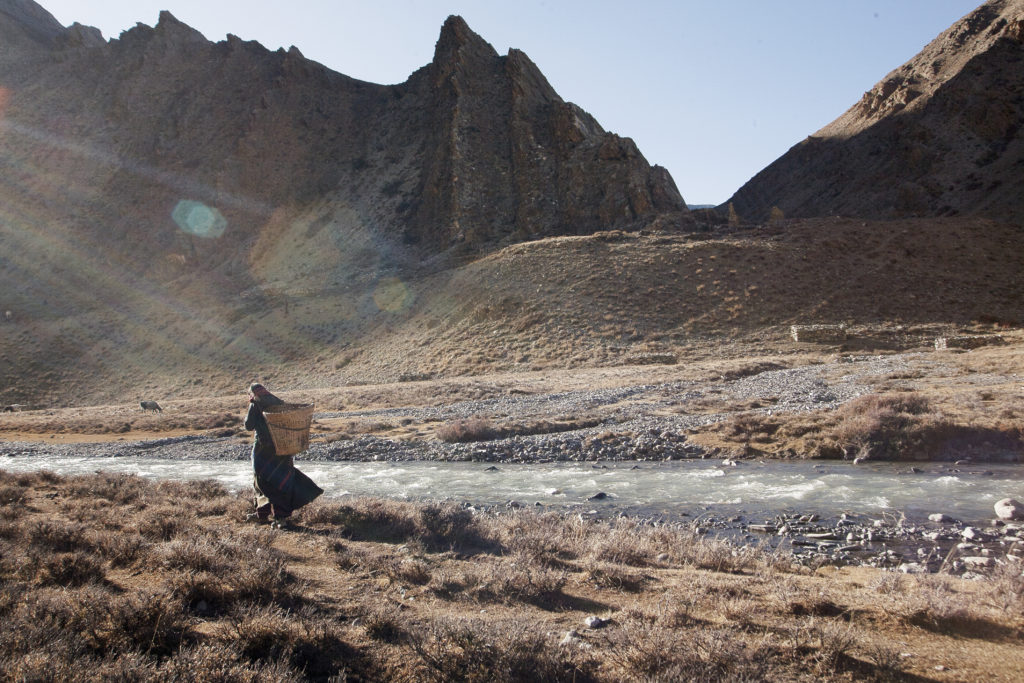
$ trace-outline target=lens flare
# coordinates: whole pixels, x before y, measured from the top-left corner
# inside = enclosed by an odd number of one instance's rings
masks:
[[[408,308],[412,304],[413,295],[402,281],[397,278],[385,278],[379,282],[373,294],[373,300],[380,310],[392,313],[398,313]]]
[[[219,238],[226,230],[227,222],[219,210],[208,206],[204,203],[192,200],[180,200],[172,212],[172,217],[176,224],[184,231],[190,234],[205,238]]]

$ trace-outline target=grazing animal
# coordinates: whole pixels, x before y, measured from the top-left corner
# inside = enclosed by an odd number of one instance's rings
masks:
[[[154,411],[162,412],[162,408],[154,401],[141,401],[140,406],[143,411],[153,410]]]

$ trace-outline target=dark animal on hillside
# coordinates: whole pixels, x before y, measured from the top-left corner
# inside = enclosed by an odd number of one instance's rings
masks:
[[[153,410],[154,411],[162,412],[162,408],[154,401],[141,401],[140,406],[143,411]]]

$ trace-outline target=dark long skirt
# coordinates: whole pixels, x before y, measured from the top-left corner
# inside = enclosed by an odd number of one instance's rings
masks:
[[[294,511],[311,502],[324,492],[306,475],[296,468],[292,456],[279,456],[268,454],[257,445],[253,450],[254,482],[257,510],[264,509],[268,503],[272,507],[275,518],[287,517]]]

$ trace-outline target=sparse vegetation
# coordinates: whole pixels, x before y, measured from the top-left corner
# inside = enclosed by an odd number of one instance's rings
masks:
[[[986,651],[961,651],[956,671],[963,678],[1016,677],[1021,674],[1015,635],[1023,627],[1020,568],[1001,564],[990,581],[972,582],[945,576],[902,576],[870,570],[841,570],[822,576],[792,567],[781,555],[704,536],[685,528],[647,526],[627,520],[593,521],[523,510],[499,514],[472,513],[455,505],[426,505],[362,498],[316,504],[303,511],[298,532],[281,532],[243,525],[241,499],[213,482],[161,483],[104,474],[65,478],[46,473],[13,475],[0,470],[0,490],[7,491],[0,545],[0,614],[8,636],[0,640],[0,677],[11,680],[177,679],[258,680],[538,680],[612,681],[632,679],[799,680],[809,670],[817,680],[886,679],[926,675],[944,661],[941,642],[951,649],[964,636],[986,644]],[[174,508],[179,521],[170,534],[152,521]],[[604,628],[585,629],[584,616],[600,614]]]

